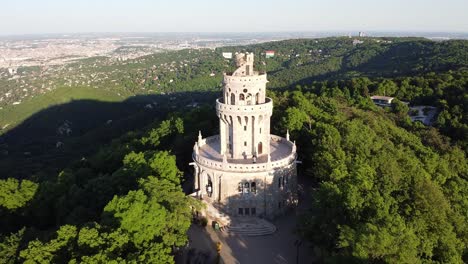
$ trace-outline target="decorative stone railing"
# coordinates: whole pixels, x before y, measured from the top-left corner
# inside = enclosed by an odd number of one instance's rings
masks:
[[[291,146],[291,152],[287,155],[279,157],[275,157],[274,159],[268,159],[267,162],[247,163],[229,163],[227,159],[215,158],[211,158],[205,157],[199,153],[199,148],[203,146],[204,144],[219,141],[219,135],[214,136],[203,139],[195,144],[194,148],[193,157],[194,161],[204,166],[225,171],[238,172],[256,172],[274,169],[284,167],[289,165],[295,162],[297,157],[296,151],[296,147],[294,143],[283,138],[275,135],[271,135],[271,141],[279,141],[290,146]]]
[[[272,98],[265,98],[265,103],[261,104],[243,105],[232,105],[223,103],[223,98],[218,98],[216,101],[216,109],[219,117],[220,112],[224,115],[236,115],[234,116],[242,115],[263,114],[267,114],[272,115],[273,103]]]
[[[244,76],[234,76],[230,74],[225,74],[224,77],[224,83],[227,84],[231,83],[232,82],[268,82],[267,79],[267,75],[264,73],[260,72],[254,72],[254,75]]]

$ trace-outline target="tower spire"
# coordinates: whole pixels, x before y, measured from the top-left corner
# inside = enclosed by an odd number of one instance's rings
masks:
[[[202,144],[202,135],[200,129],[199,131],[198,138],[198,143],[200,147]]]

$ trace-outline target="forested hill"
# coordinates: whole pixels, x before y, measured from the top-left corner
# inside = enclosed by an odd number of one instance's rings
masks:
[[[0,80],[0,90],[13,91],[8,100],[22,102],[16,105],[4,105],[0,108],[0,171],[23,177],[45,166],[36,162],[45,158],[49,167],[56,168],[65,165],[67,161],[95,151],[97,145],[107,143],[114,137],[152,122],[151,116],[163,116],[175,109],[205,104],[212,105],[209,100],[219,92],[223,73],[234,69],[233,60],[224,59],[221,54],[226,51],[234,52],[247,51],[256,53],[256,69],[268,72],[268,90],[327,85],[334,86],[346,93],[358,86],[368,96],[375,94],[395,96],[400,100],[416,104],[431,105],[439,108],[441,113],[437,125],[443,133],[464,144],[468,130],[467,100],[464,96],[468,58],[468,41],[458,40],[438,42],[417,38],[367,38],[335,38],[288,40],[241,47],[227,47],[214,50],[186,50],[160,53],[126,61],[114,61],[101,57],[84,60],[59,68],[41,70],[30,68],[20,70],[20,78],[13,80]],[[30,93],[31,98],[16,98],[27,86],[51,88],[36,94]],[[265,58],[265,50],[275,50],[275,57]],[[207,97],[200,93],[213,92]],[[84,141],[98,144],[80,144]],[[79,105],[87,105],[86,111]],[[8,102],[3,100],[0,105]]]
[[[277,41],[249,46],[220,48],[215,50],[191,50],[169,51],[125,61],[99,57],[81,60],[71,64],[44,68],[28,67],[18,69],[18,74],[12,77],[4,70],[0,70],[0,135],[11,129],[31,115],[51,105],[64,103],[74,99],[92,99],[106,101],[123,101],[131,96],[144,95],[165,94],[188,91],[218,91],[222,78],[222,73],[232,71],[233,67],[232,61],[223,59],[221,55],[223,51],[247,51],[256,53],[256,68],[269,73],[269,89],[293,87],[298,84],[304,85],[319,80],[341,80],[356,77],[380,78],[385,77],[409,77],[426,73],[465,70],[468,64],[468,40],[455,40],[438,42],[417,38],[330,38]],[[265,58],[265,50],[274,50],[276,55],[272,58]]]
[[[279,41],[243,47],[227,47],[218,49],[222,51],[254,51],[261,59],[256,62],[259,68],[269,73],[270,87],[274,88],[287,87],[293,84],[303,84],[315,80],[345,79],[353,77],[386,77],[409,76],[430,72],[438,72],[450,70],[466,69],[468,64],[468,40],[457,40],[437,42],[419,38],[344,38],[306,39]],[[266,50],[275,50],[275,57],[266,59],[262,55]]]
[[[328,38],[312,40],[290,40],[243,47],[228,47],[215,50],[188,50],[156,54],[125,62],[114,62],[101,58],[78,62],[53,75],[44,74],[43,81],[58,84],[51,91],[0,109],[0,117],[14,125],[0,139],[0,263],[174,263],[174,257],[188,243],[186,232],[191,223],[190,206],[199,206],[184,195],[181,185],[190,185],[191,173],[189,164],[193,144],[200,129],[206,136],[219,132],[214,101],[218,95],[223,72],[232,70],[234,62],[222,58],[221,51],[254,51],[257,55],[257,68],[269,73],[269,95],[275,104],[272,120],[272,134],[284,135],[288,129],[298,145],[300,177],[308,177],[314,185],[303,190],[312,193],[311,210],[304,214],[297,232],[313,246],[310,251],[320,263],[466,263],[468,259],[468,162],[467,158],[468,134],[468,41],[434,42],[422,39],[400,38]],[[431,127],[410,120],[408,106],[399,100],[436,107],[440,113]],[[369,99],[374,93],[398,97],[389,108],[378,107]],[[264,50],[275,50],[274,58],[265,58]],[[24,84],[6,81],[5,85],[12,89]],[[34,79],[35,87],[43,80]],[[25,119],[19,126],[13,123]]]

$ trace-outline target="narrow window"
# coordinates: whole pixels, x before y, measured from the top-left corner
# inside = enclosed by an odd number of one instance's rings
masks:
[[[238,213],[239,215],[243,215],[243,208],[238,208]]]
[[[260,128],[259,131],[260,135],[262,132],[262,128]]]
[[[247,146],[247,142],[245,140],[244,142],[244,146]]]
[[[251,182],[251,186],[250,184],[251,188],[251,192],[253,193],[256,193],[256,182]]]
[[[247,126],[244,126],[244,131],[247,131]]]
[[[251,208],[251,215],[256,215],[256,208]]]
[[[278,182],[278,188],[282,188],[282,185],[283,181],[282,177],[279,177]]]
[[[241,193],[243,192],[243,185],[244,184],[240,183],[238,185],[238,192]]]
[[[244,208],[245,215],[250,215],[250,208]]]
[[[231,105],[235,105],[235,96],[233,92],[231,95]]]
[[[246,182],[244,185],[244,193],[248,193],[250,188],[249,189],[250,185],[249,187],[249,182]]]

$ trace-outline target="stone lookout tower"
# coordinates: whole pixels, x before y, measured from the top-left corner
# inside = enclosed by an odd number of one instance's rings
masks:
[[[219,135],[212,136],[205,138],[199,133],[198,140],[194,146],[192,164],[195,168],[194,183],[195,195],[203,200],[220,215],[233,216],[259,216],[270,218],[282,213],[287,208],[296,203],[297,176],[296,169],[296,144],[289,139],[289,133],[285,138],[270,134],[270,120],[273,108],[273,102],[271,98],[266,97],[266,89],[267,77],[266,73],[259,73],[253,69],[254,55],[240,53],[235,56],[237,68],[232,74],[225,73],[223,83],[223,95],[216,100],[216,111],[219,118]]]

